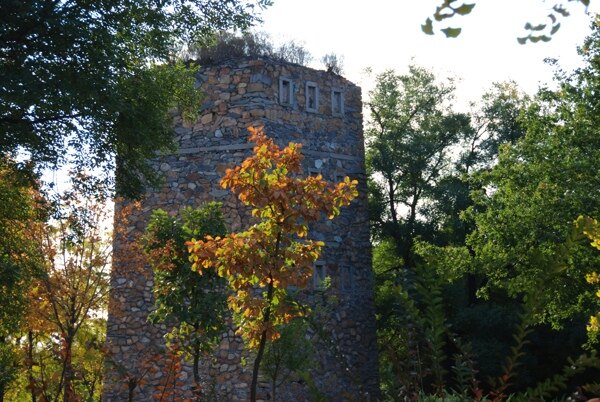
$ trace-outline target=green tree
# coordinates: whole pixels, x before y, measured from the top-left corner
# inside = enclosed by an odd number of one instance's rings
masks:
[[[591,289],[585,283],[584,279],[600,261],[590,248],[582,244],[573,251],[572,257],[559,272],[550,273],[542,263],[548,258],[558,254],[576,216],[583,214],[598,215],[600,203],[596,193],[600,182],[598,163],[600,156],[599,110],[600,104],[596,96],[600,83],[600,66],[597,56],[600,52],[600,29],[596,23],[593,33],[581,49],[586,65],[571,74],[557,76],[558,90],[542,89],[521,120],[527,132],[515,145],[502,147],[497,166],[479,176],[481,190],[474,193],[475,205],[469,213],[478,228],[469,236],[468,245],[475,250],[476,265],[487,277],[488,285],[506,289],[513,297],[525,293],[541,280],[545,281],[546,292],[536,295],[544,300],[544,309],[537,319],[558,326],[562,320],[569,318],[586,309],[589,304]]]
[[[411,66],[408,74],[400,76],[390,70],[378,76],[376,86],[372,93],[368,104],[371,114],[371,121],[366,132],[368,145],[367,164],[370,176],[370,203],[373,223],[376,231],[383,238],[390,237],[394,239],[403,259],[404,267],[414,267],[413,240],[415,236],[425,234],[430,230],[420,218],[427,202],[431,200],[433,190],[439,181],[451,167],[451,151],[470,130],[468,115],[450,112],[454,88],[452,80],[439,84],[432,73],[421,67]]]
[[[149,316],[150,321],[156,323],[175,323],[167,338],[169,344],[175,343],[193,362],[193,374],[197,390],[201,389],[201,380],[199,372],[199,364],[201,356],[212,351],[226,327],[227,295],[224,281],[211,270],[200,276],[192,270],[192,265],[189,261],[185,242],[192,238],[203,238],[208,235],[215,236],[224,236],[226,231],[220,203],[212,202],[197,209],[185,208],[180,212],[180,218],[174,218],[161,209],[153,211],[143,240],[144,248],[154,269],[154,292],[156,309]]]
[[[313,343],[306,336],[308,325],[305,321],[298,319],[286,325],[280,331],[281,337],[270,344],[265,348],[264,361],[262,367],[262,372],[271,380],[271,397],[273,401],[277,401],[277,388],[287,381],[294,374],[298,375],[306,372],[311,366],[315,352]]]
[[[157,151],[172,146],[171,121],[167,112],[172,106],[181,106],[193,112],[199,108],[193,94],[193,70],[186,70],[174,62],[178,52],[191,42],[206,42],[214,31],[237,28],[246,29],[258,20],[257,9],[269,5],[270,0],[170,0],[159,2],[113,0],[97,2],[82,1],[21,1],[11,0],[0,3],[0,70],[2,89],[0,108],[0,151],[24,150],[36,161],[54,166],[70,159],[83,167],[102,167],[110,183],[110,171],[116,168],[121,194],[132,195],[139,193],[141,179],[155,179],[145,161]]]

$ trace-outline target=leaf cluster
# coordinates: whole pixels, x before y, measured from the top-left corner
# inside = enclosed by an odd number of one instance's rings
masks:
[[[172,106],[182,106],[184,118],[193,118],[199,107],[198,98],[190,82],[195,70],[186,71],[175,62],[180,49],[192,41],[207,42],[215,31],[236,28],[245,29],[259,21],[255,11],[270,4],[270,0],[170,0],[157,2],[112,0],[93,2],[82,0],[68,1],[26,2],[10,0],[0,3],[0,65],[2,92],[0,106],[0,148],[4,151],[24,151],[36,162],[52,168],[73,161],[81,170],[100,167],[109,190],[115,190],[111,171],[116,167],[120,194],[129,196],[138,195],[143,183],[156,180],[145,161],[157,152],[172,147],[171,124],[168,112]]]

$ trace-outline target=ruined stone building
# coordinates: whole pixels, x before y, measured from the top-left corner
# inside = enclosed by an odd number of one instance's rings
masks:
[[[315,340],[316,360],[311,375],[315,386],[331,401],[372,400],[378,389],[378,373],[366,189],[361,94],[360,88],[336,74],[263,58],[222,62],[218,65],[203,68],[198,75],[198,86],[205,95],[198,122],[191,127],[179,122],[175,130],[178,149],[174,153],[159,156],[152,162],[165,176],[163,187],[147,190],[140,208],[135,210],[126,219],[116,218],[115,255],[112,274],[107,336],[107,348],[110,354],[107,366],[103,400],[108,401],[149,400],[164,377],[159,356],[164,355],[164,326],[154,326],[145,320],[153,305],[151,268],[135,269],[135,258],[124,256],[127,242],[145,229],[147,219],[152,209],[161,208],[174,214],[184,206],[198,207],[203,203],[214,200],[222,202],[229,230],[238,231],[246,227],[249,214],[233,194],[219,186],[219,181],[226,169],[240,163],[250,154],[247,127],[263,125],[267,134],[281,146],[291,142],[302,143],[304,175],[321,173],[328,181],[339,181],[346,175],[358,180],[360,196],[333,221],[324,220],[311,228],[310,238],[324,241],[326,245],[314,271],[314,285],[328,275],[332,284],[329,290],[337,299],[323,324],[325,339]],[[232,330],[225,334],[213,359],[207,359],[202,365],[204,376],[213,382],[218,401],[248,401],[252,369],[251,363],[241,364],[243,344]],[[307,382],[293,377],[277,391],[278,400],[310,400]],[[269,389],[266,381],[259,392],[263,399],[269,399]],[[126,203],[116,204],[117,216]]]

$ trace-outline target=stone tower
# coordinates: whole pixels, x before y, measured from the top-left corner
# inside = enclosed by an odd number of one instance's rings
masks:
[[[210,200],[222,201],[229,230],[236,231],[245,228],[249,217],[248,212],[230,191],[221,189],[218,183],[226,169],[242,162],[250,153],[252,145],[247,142],[247,127],[262,125],[281,147],[290,142],[302,143],[304,174],[322,174],[327,181],[339,181],[346,175],[359,181],[359,196],[335,221],[324,221],[311,227],[310,238],[324,241],[326,245],[314,269],[314,284],[328,276],[332,284],[328,290],[338,301],[328,309],[323,322],[324,336],[315,341],[316,359],[311,375],[314,386],[331,401],[374,399],[378,393],[378,373],[365,173],[361,89],[338,75],[283,62],[260,58],[222,62],[218,65],[204,68],[198,74],[198,86],[205,95],[199,120],[192,128],[179,123],[175,130],[179,149],[174,153],[157,157],[151,163],[165,175],[164,186],[146,191],[141,207],[132,211],[126,219],[116,219],[115,254],[113,265],[107,335],[107,347],[110,352],[103,401],[149,401],[164,377],[161,359],[165,355],[162,337],[166,327],[148,324],[146,318],[152,306],[152,272],[150,268],[135,268],[136,260],[127,250],[131,239],[144,230],[150,211],[158,207],[173,213],[185,206],[197,207]],[[213,359],[206,359],[202,366],[203,374],[211,380],[218,401],[248,401],[252,366],[240,364],[244,351],[242,341],[229,331],[223,338]],[[293,378],[276,391],[280,401],[310,400],[308,382]],[[267,400],[271,392],[265,382],[258,395]],[[116,216],[129,203],[121,202],[116,205]],[[312,291],[307,288],[308,300]]]

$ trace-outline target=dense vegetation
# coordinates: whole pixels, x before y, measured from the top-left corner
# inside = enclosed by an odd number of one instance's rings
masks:
[[[455,81],[438,79],[424,67],[413,66],[403,75],[390,70],[380,74],[366,104],[370,117],[366,125],[369,208],[371,216],[382,400],[544,400],[599,396],[600,273],[600,196],[600,19],[595,18],[592,33],[579,50],[585,65],[569,74],[558,69],[554,85],[526,97],[513,82],[494,84],[468,112],[454,112]],[[224,57],[260,54],[303,64],[310,55],[296,42],[276,48],[262,36],[215,34],[219,30],[248,27],[258,21],[254,9],[269,5],[267,0],[128,2],[114,0],[99,2],[4,2],[0,4],[0,65],[2,90],[0,117],[0,401],[54,401],[99,400],[103,373],[105,320],[111,247],[107,218],[107,196],[118,194],[136,198],[144,187],[160,179],[145,163],[156,150],[171,148],[172,108],[177,107],[185,120],[195,120],[201,95],[194,88],[194,58],[207,62]],[[244,165],[228,172],[223,180],[261,221],[244,232],[228,234],[218,204],[182,210],[177,218],[156,210],[139,246],[155,270],[155,310],[149,320],[171,326],[167,341],[171,353],[146,361],[181,371],[181,359],[191,362],[198,399],[209,398],[197,365],[211,352],[224,328],[223,316],[232,317],[249,348],[255,350],[253,390],[260,370],[276,389],[292,372],[303,377],[317,400],[320,392],[307,374],[314,352],[304,336],[311,323],[303,306],[288,296],[287,285],[304,286],[323,244],[309,240],[307,223],[326,215],[333,217],[356,196],[354,182],[347,180],[332,187],[320,177],[298,178],[300,147],[280,149],[259,131],[251,139],[260,145]],[[40,170],[69,166],[70,189],[59,195],[41,181]],[[472,5],[452,7],[454,2],[445,0],[436,13],[440,20],[470,13]],[[527,40],[541,40],[555,34],[559,7],[547,28],[531,27]],[[329,69],[339,74],[340,59],[332,53],[323,58]],[[147,372],[125,379],[134,390]],[[260,191],[247,183],[261,174]],[[211,48],[204,46],[217,36],[221,39]],[[177,399],[176,382],[168,395]],[[279,211],[274,204],[290,207]]]
[[[600,29],[596,19],[593,32],[579,51],[586,65],[570,74],[558,71],[556,78],[557,89],[542,88],[534,98],[523,97],[513,83],[499,84],[481,98],[476,112],[469,116],[451,113],[452,82],[437,83],[431,74],[414,66],[405,76],[387,72],[379,76],[369,104],[373,115],[368,129],[371,209],[375,244],[374,262],[379,328],[382,391],[386,399],[401,400],[427,394],[448,397],[501,400],[514,393],[513,398],[531,400],[554,398],[574,392],[592,395],[598,392],[597,321],[596,273],[600,256],[589,244],[576,220],[581,215],[599,216],[600,208],[598,195],[600,144],[598,100]]]

